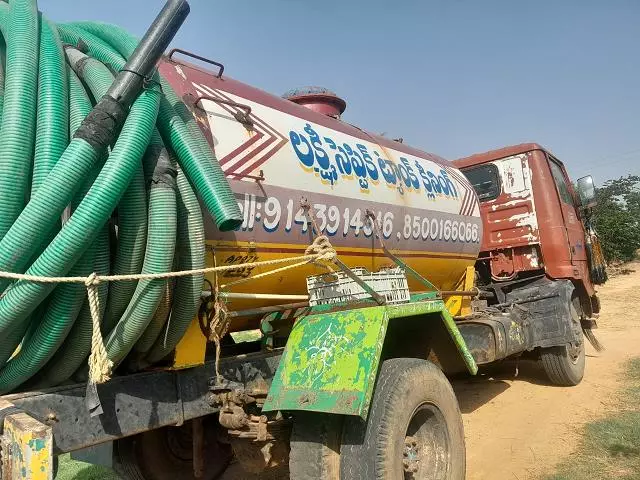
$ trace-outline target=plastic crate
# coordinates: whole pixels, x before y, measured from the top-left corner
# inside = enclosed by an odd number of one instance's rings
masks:
[[[307,277],[307,287],[309,295],[309,304],[312,306],[324,304],[332,304],[370,298],[369,294],[343,271]],[[350,269],[377,293],[383,296],[389,304],[405,303],[410,300],[410,296],[407,279],[404,270],[399,268],[385,269],[375,273],[370,273],[367,269],[360,267]]]

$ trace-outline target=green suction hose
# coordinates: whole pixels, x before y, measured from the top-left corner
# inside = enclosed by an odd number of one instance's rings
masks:
[[[26,382],[25,387],[34,390],[42,389],[58,385],[68,380],[73,374],[86,360],[91,348],[92,328],[92,320],[88,301],[86,298],[77,319],[63,344],[47,364],[41,369],[37,373],[31,381]],[[98,275],[108,275],[110,262],[109,247],[109,233],[107,228],[103,228],[94,243],[96,251],[93,269]],[[101,315],[103,314],[109,287],[107,283],[98,285],[99,301],[101,308]]]
[[[140,274],[143,264],[147,231],[147,195],[142,167],[139,167],[117,208],[118,222],[118,242],[113,271],[113,275]],[[67,53],[70,62],[80,78],[86,83],[95,98],[100,98],[105,95],[114,78],[109,69],[100,62],[87,56],[75,49],[68,48]],[[124,312],[135,290],[137,281],[118,281],[111,285],[110,291],[102,326],[103,331],[108,332],[113,328]]]
[[[42,313],[42,318],[32,318],[32,332],[24,339],[19,353],[12,358],[0,372],[0,385],[9,390],[17,386],[40,369],[59,348],[76,320],[86,296],[86,290],[82,284],[64,284],[56,287],[51,296],[51,300]],[[69,84],[70,108],[68,124],[65,128],[73,135],[91,110],[92,106],[79,79],[71,69],[67,72],[68,67],[64,65],[65,77],[69,75]],[[74,266],[69,274],[75,276],[86,276],[95,270],[95,256],[108,254],[108,246],[104,241],[99,244],[94,243]],[[74,200],[71,208],[75,209],[97,177],[99,170],[96,165],[85,180],[84,187]],[[63,362],[68,363],[70,358],[65,357]],[[93,66],[98,69],[98,65]]]
[[[56,29],[45,19],[40,20],[40,49],[41,55],[39,68],[38,89],[38,94],[35,149],[31,190],[32,196],[44,181],[67,147],[69,140],[69,108],[67,70],[61,42]]]
[[[169,88],[161,101],[158,127],[165,140],[177,154],[180,165],[192,182],[197,192],[221,231],[229,231],[238,227],[242,222],[242,217],[231,189],[219,164],[208,146],[206,150],[196,147],[203,145],[201,141],[192,137],[191,133],[174,107],[175,103],[164,98],[173,93],[173,99],[178,99],[169,85],[164,82],[163,87]],[[124,57],[128,59],[138,44],[137,40],[127,32],[117,26],[92,22],[78,22],[72,24],[100,38],[115,48]],[[202,135],[202,141],[206,141]]]
[[[5,67],[6,47],[4,39],[0,38],[0,125],[1,123],[3,106],[4,104],[4,94],[5,72]]]
[[[144,162],[151,175],[149,193],[149,221],[148,236],[142,273],[163,273],[171,270],[173,262],[176,237],[176,209],[175,178],[176,174],[175,165],[165,148],[159,134],[155,131],[151,139]],[[167,283],[167,279],[139,280],[133,296],[122,317],[106,339],[105,344],[110,359],[117,365],[123,359],[144,332],[153,316],[148,312],[155,312],[165,291]]]
[[[178,263],[178,270],[185,270],[200,269],[205,267],[205,239],[203,219],[199,203],[185,174],[179,168],[177,178],[177,184],[179,192],[178,201],[178,237],[177,241]],[[149,362],[154,363],[162,360],[172,351],[181,339],[198,310],[204,279],[204,275],[191,275],[177,278],[175,286],[173,304],[169,320],[169,330],[160,334],[146,358]]]
[[[7,45],[4,101],[0,137],[0,192],[2,192],[2,215],[0,215],[0,239],[4,236],[23,209],[29,186],[29,176],[32,169],[32,157],[34,149],[38,79],[38,43],[39,33],[37,8],[35,2],[28,0],[13,0],[9,6],[0,2],[0,29]]]
[[[55,26],[38,13],[35,0],[12,0],[9,5],[0,2],[0,202],[0,271],[24,272],[38,276],[85,276],[94,271],[100,274],[161,273],[176,269],[204,268],[204,227],[196,192],[222,231],[235,229],[242,220],[235,198],[208,144],[167,82],[162,94],[159,75],[141,93],[142,79],[148,76],[189,9],[184,0],[170,0],[140,43],[121,30],[101,24],[84,23]],[[0,395],[25,384],[32,389],[66,382],[84,363],[91,348],[92,322],[84,285],[0,281]],[[102,329],[109,358],[118,365],[135,346],[135,355],[153,363],[167,356],[181,338],[199,306],[203,275],[167,280],[101,283],[98,288],[103,319]],[[64,211],[72,212],[61,225],[60,219]],[[111,224],[118,230],[110,241]],[[1,60],[6,42],[6,62]]]

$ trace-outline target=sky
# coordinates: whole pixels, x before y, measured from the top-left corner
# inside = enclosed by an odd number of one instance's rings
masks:
[[[318,85],[331,89],[348,102],[343,119],[370,131],[404,139],[405,143],[451,159],[531,140],[545,146],[566,164],[572,178],[592,173],[597,183],[629,174],[640,174],[640,2],[636,0],[538,0],[534,1],[464,0],[325,0],[318,2],[303,0],[190,0],[191,13],[172,44],[226,64],[224,74],[277,95],[297,86]],[[53,21],[96,20],[116,23],[140,37],[165,2],[157,0],[113,0],[97,2],[74,0],[39,0],[39,8]]]

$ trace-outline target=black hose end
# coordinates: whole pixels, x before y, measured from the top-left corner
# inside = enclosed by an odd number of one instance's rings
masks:
[[[177,191],[177,185],[176,181],[177,175],[177,169],[169,153],[162,144],[152,144],[148,146],[143,159],[143,166],[145,171],[146,183],[152,188],[162,187],[169,188]]]
[[[220,222],[216,222],[218,229],[222,232],[232,231],[240,227],[243,221],[243,218],[225,218]]]

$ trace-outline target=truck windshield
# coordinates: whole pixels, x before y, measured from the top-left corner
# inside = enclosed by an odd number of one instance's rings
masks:
[[[472,185],[476,192],[480,201],[485,201],[492,200],[498,197],[500,193],[500,186],[499,173],[497,167],[493,164],[486,164],[464,170],[463,173]]]

